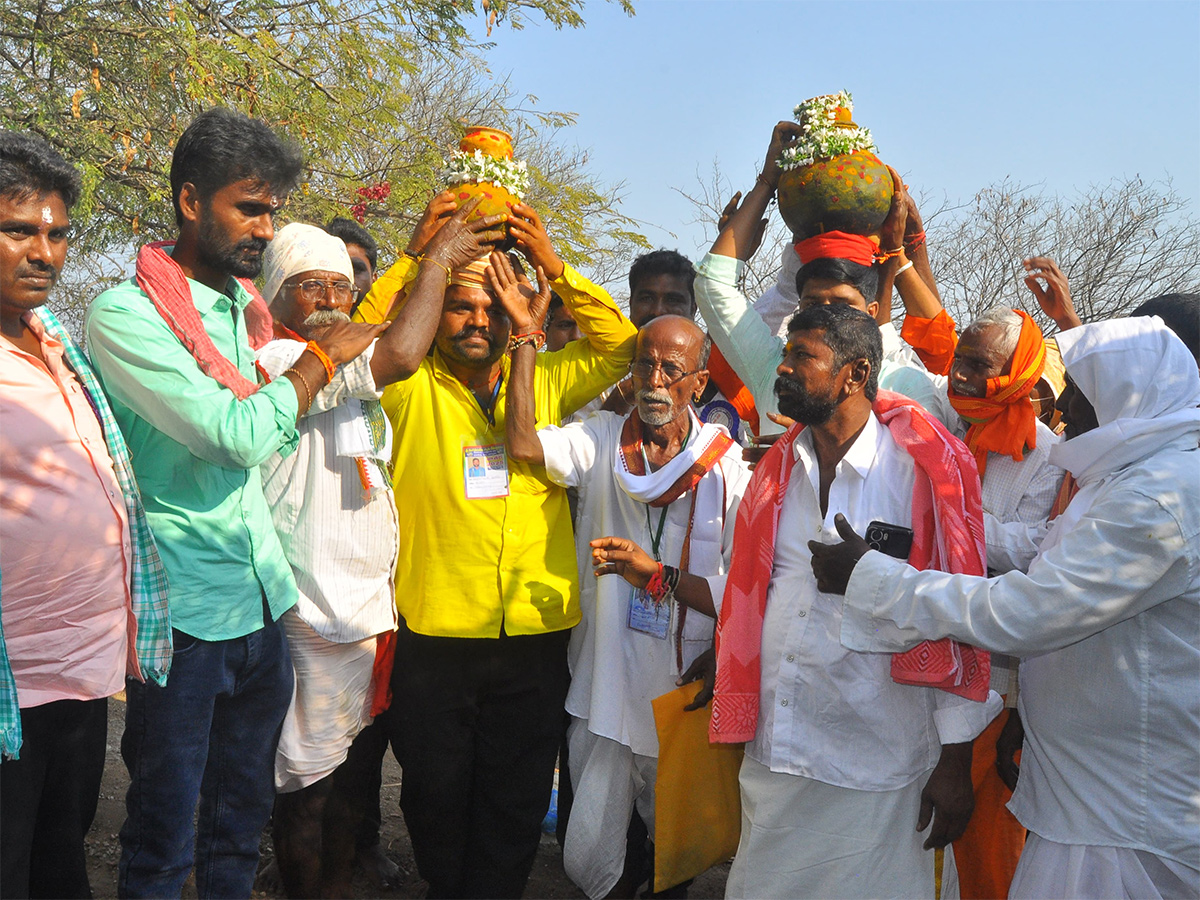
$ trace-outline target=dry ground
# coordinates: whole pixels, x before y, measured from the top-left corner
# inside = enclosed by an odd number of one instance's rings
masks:
[[[97,900],[116,897],[117,865],[119,854],[117,834],[124,817],[123,803],[128,778],[118,750],[124,726],[125,704],[114,698],[109,705],[109,727],[106,765],[96,819],[87,839],[92,891]],[[395,891],[376,891],[361,873],[356,876],[353,897],[420,898],[425,896],[425,883],[418,877],[399,807],[400,769],[389,752],[384,762],[382,842],[390,857],[400,865],[406,876],[403,886]],[[526,898],[585,898],[569,880],[562,869],[561,852],[553,837],[543,835],[540,850],[525,894]],[[727,864],[716,867],[698,878],[689,891],[690,898],[723,898],[728,868]],[[269,837],[264,837],[262,849],[264,865],[272,852]],[[284,897],[282,893],[255,891],[254,898]],[[184,891],[184,898],[195,898],[194,885],[190,879]]]

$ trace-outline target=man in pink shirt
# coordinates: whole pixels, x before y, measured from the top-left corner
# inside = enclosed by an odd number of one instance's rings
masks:
[[[76,171],[43,141],[12,132],[0,132],[0,441],[0,611],[3,628],[0,653],[0,709],[0,897],[90,897],[83,840],[95,814],[105,754],[108,697],[124,688],[125,673],[164,682],[171,655],[165,577],[145,523],[125,452],[107,404],[84,356],[44,305],[66,258],[70,210],[81,184]]]

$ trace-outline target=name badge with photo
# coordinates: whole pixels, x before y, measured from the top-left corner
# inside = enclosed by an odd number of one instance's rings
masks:
[[[491,499],[509,496],[509,483],[505,447],[501,445],[467,446],[463,450],[463,469],[465,488],[466,499]]]
[[[636,589],[631,598],[627,626],[632,630],[649,635],[657,639],[666,640],[669,634],[671,615],[671,603],[667,602],[655,604],[652,598],[642,589]]]

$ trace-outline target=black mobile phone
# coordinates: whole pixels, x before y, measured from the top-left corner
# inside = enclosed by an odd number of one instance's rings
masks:
[[[871,549],[876,550],[897,559],[907,560],[911,551],[913,540],[913,529],[877,521],[872,521],[867,527],[865,538]]]

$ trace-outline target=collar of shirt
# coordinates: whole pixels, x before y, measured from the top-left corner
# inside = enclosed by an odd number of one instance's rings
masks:
[[[880,429],[875,415],[871,413],[859,434],[836,467],[835,479],[844,476],[848,470],[853,470],[860,480],[865,480],[879,455]],[[795,456],[804,466],[809,479],[819,497],[819,464],[816,458],[811,428],[806,428],[802,430],[793,443],[792,449]]]

